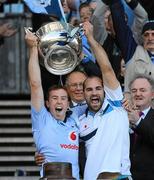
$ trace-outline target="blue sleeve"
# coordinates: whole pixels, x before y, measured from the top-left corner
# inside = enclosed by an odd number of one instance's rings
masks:
[[[116,39],[118,43],[118,45],[122,53],[123,58],[124,58],[126,64],[130,59],[131,59],[136,49],[137,45],[133,37],[133,34],[130,28],[125,20],[125,14],[123,5],[121,1],[119,0],[113,0],[111,5],[110,6],[113,22],[114,29],[116,34]]]
[[[33,106],[32,108],[31,106],[31,113],[32,127],[32,131],[35,132],[33,131],[38,131],[43,127],[46,122],[46,118],[48,115],[46,108],[43,106],[38,113]]]

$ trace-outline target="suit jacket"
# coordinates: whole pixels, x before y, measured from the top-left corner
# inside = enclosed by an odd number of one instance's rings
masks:
[[[137,138],[134,145],[133,139],[134,141],[134,139],[131,134],[131,154],[130,152],[132,167],[131,165],[131,170],[133,178],[133,180],[150,180],[154,179],[154,109],[151,108],[147,114],[144,119],[142,119],[138,126],[134,129],[134,131],[137,135]]]

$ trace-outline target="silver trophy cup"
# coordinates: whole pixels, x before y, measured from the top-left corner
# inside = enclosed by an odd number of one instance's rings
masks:
[[[36,34],[39,38],[39,46],[40,64],[44,66],[51,73],[57,75],[62,75],[67,74],[74,70],[74,69],[80,62],[80,57],[82,49],[81,37],[80,28],[76,28],[71,25],[66,23],[62,24],[62,23],[58,21],[56,22],[52,22],[47,24],[43,26],[37,30]]]

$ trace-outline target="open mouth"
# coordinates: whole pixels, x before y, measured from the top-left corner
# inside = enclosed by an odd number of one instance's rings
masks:
[[[62,107],[57,107],[55,108],[56,112],[61,112],[62,111]]]
[[[99,102],[99,98],[97,97],[93,97],[92,96],[91,101],[93,104],[98,104]]]
[[[142,100],[142,97],[136,97],[136,100]]]

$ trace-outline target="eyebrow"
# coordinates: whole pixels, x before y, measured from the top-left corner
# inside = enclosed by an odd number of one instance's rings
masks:
[[[95,87],[94,86],[95,89],[102,88],[100,89],[104,88],[100,85]],[[92,89],[94,88],[92,87],[85,87],[85,89]]]
[[[51,99],[53,97],[69,97],[67,96],[62,96],[54,95],[52,97],[51,95]]]

